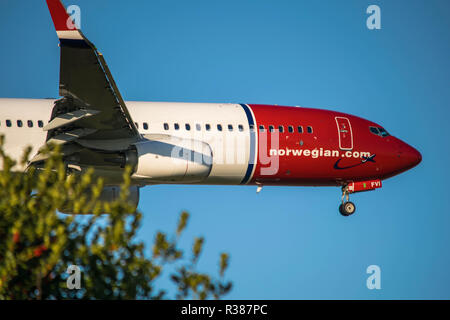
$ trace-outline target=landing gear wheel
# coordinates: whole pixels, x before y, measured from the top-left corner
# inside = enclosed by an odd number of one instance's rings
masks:
[[[344,216],[349,216],[353,214],[355,212],[356,208],[354,204],[352,202],[348,201],[344,203],[342,203],[339,207],[339,212]]]
[[[344,185],[342,188],[342,202],[340,206],[339,207],[339,212],[344,216],[349,216],[351,215],[355,212],[356,208],[354,204],[355,203],[350,202],[349,199],[349,195],[350,193],[348,189],[348,185]]]

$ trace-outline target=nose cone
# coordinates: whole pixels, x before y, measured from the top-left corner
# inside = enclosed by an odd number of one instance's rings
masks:
[[[420,163],[422,159],[422,156],[420,152],[413,147],[403,142],[400,148],[399,155],[400,160],[401,158],[402,166],[404,166],[404,170],[406,170],[410,169],[414,167]]]
[[[411,147],[412,151],[411,158],[411,162],[413,167],[417,165],[422,161],[422,157],[421,153],[417,150],[415,148]]]

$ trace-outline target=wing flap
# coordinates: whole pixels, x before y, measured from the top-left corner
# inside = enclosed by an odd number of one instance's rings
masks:
[[[47,145],[52,143],[57,144],[62,144],[66,143],[71,142],[82,137],[84,137],[93,133],[98,130],[94,129],[91,129],[83,128],[82,129],[78,129],[70,131],[67,131],[53,137],[47,141]]]
[[[97,114],[100,112],[97,110],[76,110],[74,111],[59,115],[55,117],[45,126],[43,128],[44,131],[47,131],[59,128],[64,126],[75,122],[84,118],[92,116]]]

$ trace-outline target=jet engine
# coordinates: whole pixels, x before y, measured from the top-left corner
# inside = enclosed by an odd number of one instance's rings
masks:
[[[212,167],[212,151],[208,144],[201,141],[190,139],[184,139],[166,135],[153,135],[147,139],[134,145],[136,149],[137,157],[137,161],[132,179],[142,179],[158,183],[174,183],[181,182],[186,183],[199,182],[208,177]]]

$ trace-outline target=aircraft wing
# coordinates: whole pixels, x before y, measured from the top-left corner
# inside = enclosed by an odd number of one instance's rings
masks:
[[[65,143],[73,141],[87,144],[97,141],[104,141],[105,145],[112,140],[128,141],[122,147],[138,140],[140,136],[102,54],[98,52],[94,45],[77,29],[60,0],[46,0],[60,43],[60,73],[59,94],[64,97],[56,102],[51,116],[51,120],[43,129],[48,131],[47,141],[51,140],[57,143]],[[93,143],[97,145],[102,143]]]

